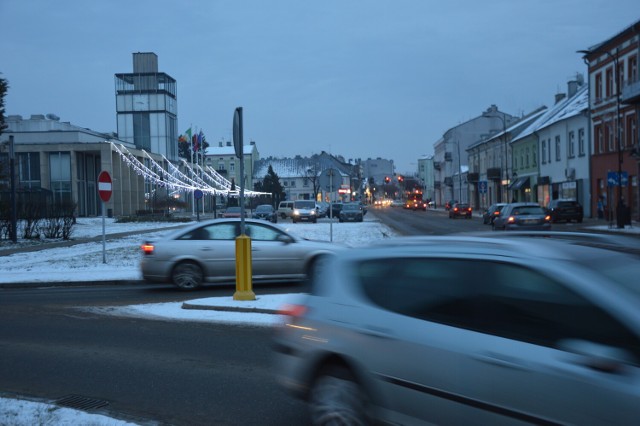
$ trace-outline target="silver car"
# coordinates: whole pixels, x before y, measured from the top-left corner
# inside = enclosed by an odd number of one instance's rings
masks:
[[[171,282],[183,290],[195,289],[204,283],[235,282],[236,274],[236,239],[240,234],[240,219],[217,219],[195,224],[172,233],[166,237],[155,241],[147,241],[142,245],[143,255],[141,263],[141,269],[144,280],[155,282]],[[245,219],[245,234],[251,238],[252,260],[252,282],[302,281],[319,256],[340,249],[341,245],[325,242],[306,240],[293,235],[276,225],[260,220]]]
[[[279,382],[288,390],[308,401],[311,424],[367,424],[379,421],[394,424],[636,424],[640,416],[640,279],[640,251],[627,245],[613,245],[597,238],[564,235],[541,238],[493,234],[489,237],[458,236],[407,238],[324,257],[311,277],[311,290],[287,307],[288,315],[275,334],[276,368]]]
[[[535,203],[520,202],[507,204],[503,207],[498,215],[494,217],[492,224],[492,230],[536,230],[549,231],[551,228],[551,218],[546,211],[539,205]]]

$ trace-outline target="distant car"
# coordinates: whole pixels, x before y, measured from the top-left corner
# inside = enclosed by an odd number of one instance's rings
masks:
[[[210,221],[200,222],[176,231],[163,238],[145,242],[142,246],[143,254],[141,265],[143,279],[150,282],[163,282],[172,283],[182,290],[192,290],[206,283],[228,282],[233,283],[236,279],[236,239],[240,234],[241,219],[215,219]],[[251,238],[252,282],[265,282],[303,281],[312,267],[318,256],[339,250],[342,246],[332,243],[306,240],[297,237],[276,225],[262,220],[245,219],[245,234]]]
[[[403,201],[401,200],[393,200],[391,203],[391,207],[403,207],[404,205]]]
[[[472,219],[472,208],[469,204],[463,203],[455,203],[449,210],[449,218],[465,217],[467,219]]]
[[[492,224],[495,217],[497,217],[502,209],[507,203],[495,203],[488,207],[483,213],[483,224]]]
[[[363,222],[364,212],[361,206],[357,203],[344,203],[339,214],[339,222],[353,221],[354,222]]]
[[[329,214],[330,212],[331,217],[335,218],[339,218],[339,214],[342,208],[343,204],[344,203],[338,202],[333,202],[335,203],[331,203],[330,209]]]
[[[499,215],[494,220],[492,226],[493,230],[543,230],[547,231],[551,229],[551,218],[542,207],[535,203],[510,203],[503,207]]]
[[[557,199],[555,200],[551,200],[546,209],[551,217],[551,221],[554,222],[565,221],[570,222],[573,220],[581,224],[583,220],[583,208],[581,204],[574,200]]]
[[[281,201],[278,206],[277,213],[282,219],[291,218],[292,216],[293,211],[294,207],[294,202],[292,201]]]
[[[261,219],[269,221],[273,223],[277,223],[277,213],[272,205],[266,204],[258,205],[255,209],[252,217],[255,219]]]
[[[291,301],[282,311],[286,316],[274,333],[274,364],[278,383],[308,405],[310,424],[326,424],[328,419],[347,419],[343,424],[579,424],[636,424],[640,416],[640,290],[637,275],[640,256],[591,245],[579,236],[573,242],[555,238],[511,237],[511,233],[489,237],[456,236],[403,238],[322,258],[311,277],[310,292]]]
[[[317,214],[316,205],[315,201],[311,200],[296,200],[293,207],[292,218],[293,223],[304,221],[316,223],[318,218]]]
[[[325,202],[316,202],[316,206],[317,216],[319,218],[324,218],[328,216],[329,203]]]
[[[445,210],[450,210],[453,205],[459,201],[455,200],[450,200],[446,202],[445,203]]]
[[[222,217],[223,218],[240,218],[241,216],[241,208],[239,207],[227,207],[227,209],[223,212]],[[247,217],[247,214],[245,210],[245,217]]]

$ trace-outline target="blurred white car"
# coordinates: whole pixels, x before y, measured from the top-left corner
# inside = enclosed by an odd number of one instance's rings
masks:
[[[200,287],[204,283],[227,282],[236,282],[236,239],[240,234],[240,219],[217,219],[198,223],[174,232],[164,238],[142,244],[143,255],[141,263],[141,269],[144,280],[155,282],[171,282],[181,289],[190,290]],[[303,281],[320,255],[332,252],[341,248],[338,244],[303,239],[287,232],[277,225],[261,220],[245,219],[245,234],[251,238],[252,282],[270,282]]]
[[[322,258],[311,279],[311,292],[283,310],[288,315],[275,336],[276,368],[281,385],[308,401],[311,424],[368,424],[376,422],[395,424],[635,424],[640,417],[640,253],[638,246],[612,244],[595,235],[548,235],[543,238],[522,236],[488,237],[460,236],[403,238]]]

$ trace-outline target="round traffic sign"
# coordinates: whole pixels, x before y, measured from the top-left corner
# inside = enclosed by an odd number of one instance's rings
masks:
[[[112,179],[107,171],[101,171],[98,177],[98,192],[100,197],[103,202],[108,202],[112,194]]]
[[[199,189],[196,189],[194,192],[194,198],[197,200],[201,199],[203,196],[203,191]]]

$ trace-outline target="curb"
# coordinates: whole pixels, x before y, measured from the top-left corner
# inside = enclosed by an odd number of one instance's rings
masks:
[[[278,314],[278,311],[273,309],[257,308],[248,308],[229,306],[216,306],[206,305],[192,304],[188,302],[183,302],[182,309],[191,310],[205,310],[222,311],[229,312],[250,313],[273,314]]]

